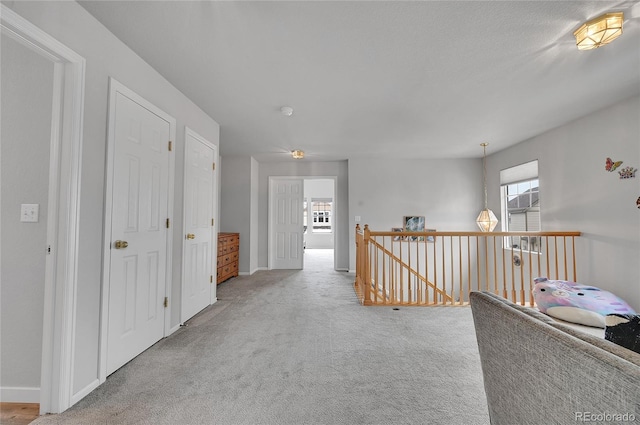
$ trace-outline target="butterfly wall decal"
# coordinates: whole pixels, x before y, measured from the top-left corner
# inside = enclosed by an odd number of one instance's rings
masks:
[[[618,161],[614,162],[611,158],[607,157],[606,159],[606,163],[605,167],[606,171],[612,172],[618,168],[623,162],[624,161]]]

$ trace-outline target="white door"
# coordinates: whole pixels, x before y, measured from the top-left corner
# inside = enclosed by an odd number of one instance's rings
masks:
[[[169,142],[171,135],[170,123],[121,92],[116,92],[115,97],[113,176],[112,180],[111,241],[109,272],[107,351],[107,374],[111,373],[162,338],[164,334],[165,313],[163,304],[165,295],[168,231],[167,227],[169,179]]]
[[[271,227],[270,240],[271,269],[303,269],[303,179],[286,179],[272,178],[270,182],[271,211],[270,216]]]
[[[214,220],[215,156],[216,152],[214,146],[187,128],[185,136],[184,232],[183,282],[181,322],[184,322],[209,305],[211,298],[211,292],[215,290],[212,265],[214,242]]]

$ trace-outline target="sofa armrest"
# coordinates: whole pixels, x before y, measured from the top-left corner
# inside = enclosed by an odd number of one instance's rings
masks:
[[[556,322],[539,312],[512,303],[498,296],[484,292],[473,292],[470,297],[490,416],[492,424],[575,424],[589,414],[606,414],[633,415],[640,420],[640,355],[604,340],[579,332]]]

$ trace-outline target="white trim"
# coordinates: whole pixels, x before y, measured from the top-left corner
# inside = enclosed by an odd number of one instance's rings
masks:
[[[168,336],[172,334],[181,328],[181,323],[178,323],[178,324],[171,328],[166,336]]]
[[[216,167],[214,178],[213,193],[214,207],[213,212],[214,216],[213,237],[214,238],[212,252],[212,274],[213,278],[210,302],[210,306],[218,301],[217,296],[217,238],[219,226],[220,197],[220,193],[219,189],[221,184],[221,163],[219,153],[219,146],[213,143],[214,149],[214,160]],[[216,137],[218,142],[219,142],[219,137]],[[216,134],[219,136],[219,132]]]
[[[187,203],[184,196],[187,192],[187,181],[186,177],[187,171],[187,141],[190,136],[205,145],[213,151],[213,159],[214,163],[218,164],[218,150],[216,145],[200,135],[187,126],[185,126],[184,145],[183,186],[183,212],[182,235],[186,235],[187,220],[186,211]],[[213,282],[217,282],[217,265],[215,261],[217,257],[217,235],[215,223],[218,222],[217,216],[218,206],[217,193],[218,181],[217,177],[218,166],[213,171],[213,180],[212,207],[214,223],[211,234],[211,268],[210,272]],[[184,284],[186,275],[186,240],[183,236],[182,255],[181,296],[181,302],[180,323],[186,322],[189,318],[183,317],[185,309],[185,296],[184,292],[185,288]],[[210,289],[209,306],[217,300],[216,295],[216,287],[212,282]]]
[[[41,395],[40,392],[40,388],[34,387],[0,387],[0,401],[4,402],[15,403],[39,403]]]
[[[86,63],[84,58],[2,4],[0,8],[0,20],[3,34],[8,35],[54,63],[54,84],[52,110],[52,136],[51,140],[47,243],[53,250],[47,259],[45,285],[41,377],[41,387],[38,391],[41,413],[55,413],[63,411],[70,407],[73,394],[73,371],[74,365],[76,293],[77,289],[81,168],[84,98],[85,72]]]
[[[256,268],[252,270],[249,274],[250,275],[252,275],[258,271],[270,270],[267,268],[269,267],[256,267]]]
[[[71,404],[73,405],[86,396],[100,385],[100,381],[96,378],[96,379],[79,391],[72,396],[71,400]]]
[[[100,384],[107,379],[107,348],[108,314],[109,310],[108,301],[110,272],[109,268],[110,260],[112,211],[113,199],[113,169],[114,165],[115,121],[116,93],[120,93],[139,104],[154,114],[168,122],[170,126],[170,139],[173,143],[172,151],[169,157],[167,209],[167,217],[170,221],[170,227],[167,232],[166,251],[166,276],[165,297],[169,297],[169,305],[164,310],[164,337],[172,333],[170,324],[172,303],[171,299],[172,277],[172,263],[173,229],[175,225],[173,218],[174,207],[173,203],[176,141],[176,119],[119,82],[110,76],[109,81],[107,154],[105,189],[105,213],[103,231],[103,255],[102,286],[100,319],[101,325],[99,343],[99,362],[98,377]]]

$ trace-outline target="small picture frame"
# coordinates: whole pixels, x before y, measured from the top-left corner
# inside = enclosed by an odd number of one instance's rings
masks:
[[[390,229],[393,232],[403,232],[404,229],[400,227],[394,227]],[[392,241],[401,241],[404,239],[403,236],[397,235],[399,236],[393,236]]]
[[[430,235],[426,237],[427,242],[435,242],[434,236],[433,236]],[[435,232],[438,230],[434,229],[425,229],[425,232]]]
[[[423,232],[425,227],[425,216],[403,216],[403,223],[404,231],[409,232]],[[417,236],[410,236],[406,238],[411,241],[419,240]]]

